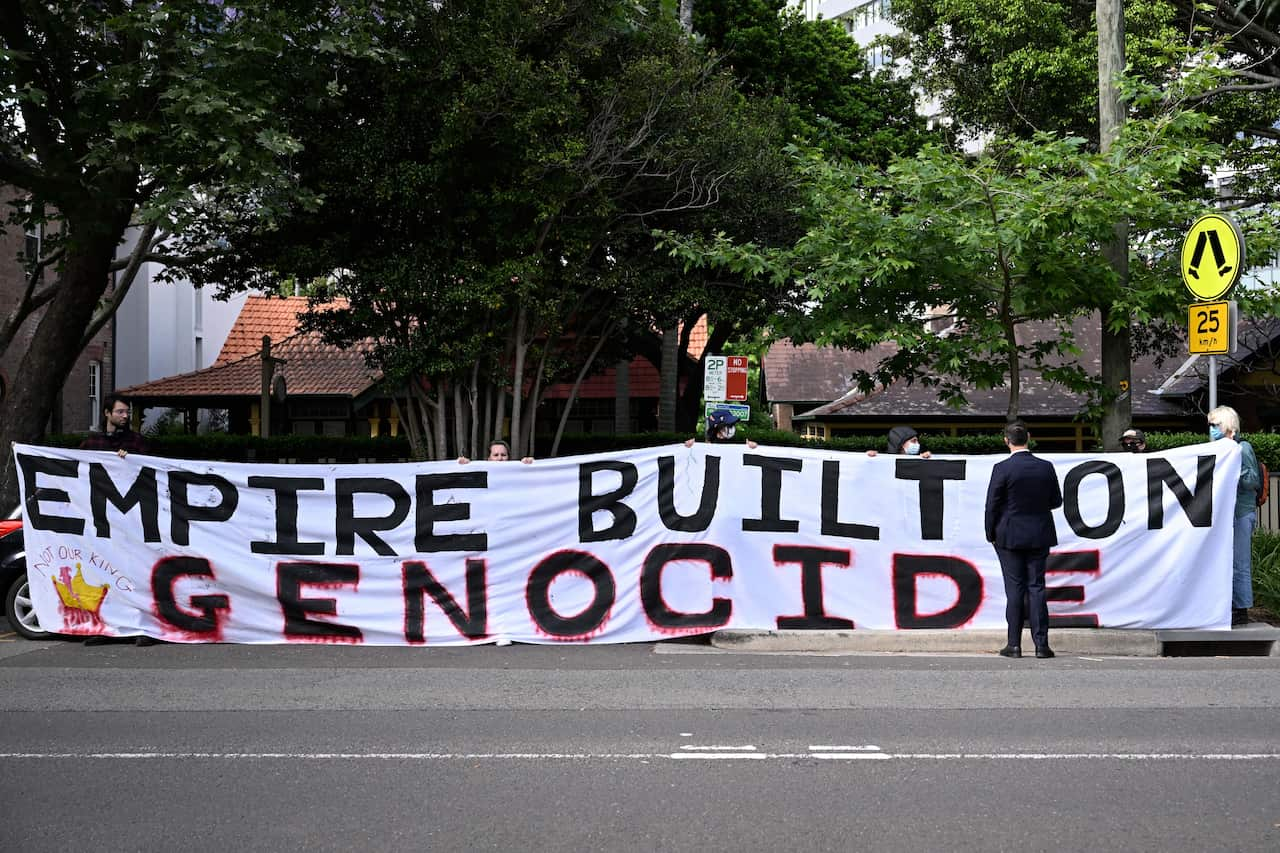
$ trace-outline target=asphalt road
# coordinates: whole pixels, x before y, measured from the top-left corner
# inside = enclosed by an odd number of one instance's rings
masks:
[[[1280,658],[1004,660],[993,656],[829,656],[729,654],[693,644],[429,649],[32,643],[0,636],[0,850],[565,850],[1280,850]]]

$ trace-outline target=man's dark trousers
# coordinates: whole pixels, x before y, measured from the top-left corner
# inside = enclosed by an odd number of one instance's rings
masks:
[[[1029,618],[1032,637],[1036,648],[1046,648],[1048,644],[1048,623],[1047,600],[1045,588],[1045,568],[1049,549],[1011,549],[995,547],[1001,567],[1007,601],[1006,606],[1006,617],[1008,628],[1008,646],[1021,647],[1021,634],[1025,616]]]

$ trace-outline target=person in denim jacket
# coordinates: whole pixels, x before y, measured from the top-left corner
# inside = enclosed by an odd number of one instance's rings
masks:
[[[1238,442],[1242,450],[1241,469],[1235,498],[1233,536],[1232,611],[1232,627],[1248,625],[1248,610],[1253,604],[1251,561],[1252,536],[1257,524],[1257,496],[1261,486],[1260,468],[1253,447],[1239,437],[1240,425],[1238,413],[1232,407],[1220,406],[1208,412],[1209,435],[1212,441],[1228,439]]]

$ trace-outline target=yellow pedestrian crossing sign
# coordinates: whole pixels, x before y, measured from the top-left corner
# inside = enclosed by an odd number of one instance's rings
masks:
[[[1181,275],[1188,289],[1198,300],[1216,300],[1229,292],[1239,279],[1244,258],[1244,239],[1238,225],[1228,216],[1214,212],[1200,217],[1186,233],[1181,252]]]

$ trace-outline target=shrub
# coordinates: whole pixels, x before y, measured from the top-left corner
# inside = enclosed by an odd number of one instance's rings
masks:
[[[1255,604],[1275,614],[1280,615],[1280,533],[1260,529],[1256,531],[1252,543],[1252,569]]]

